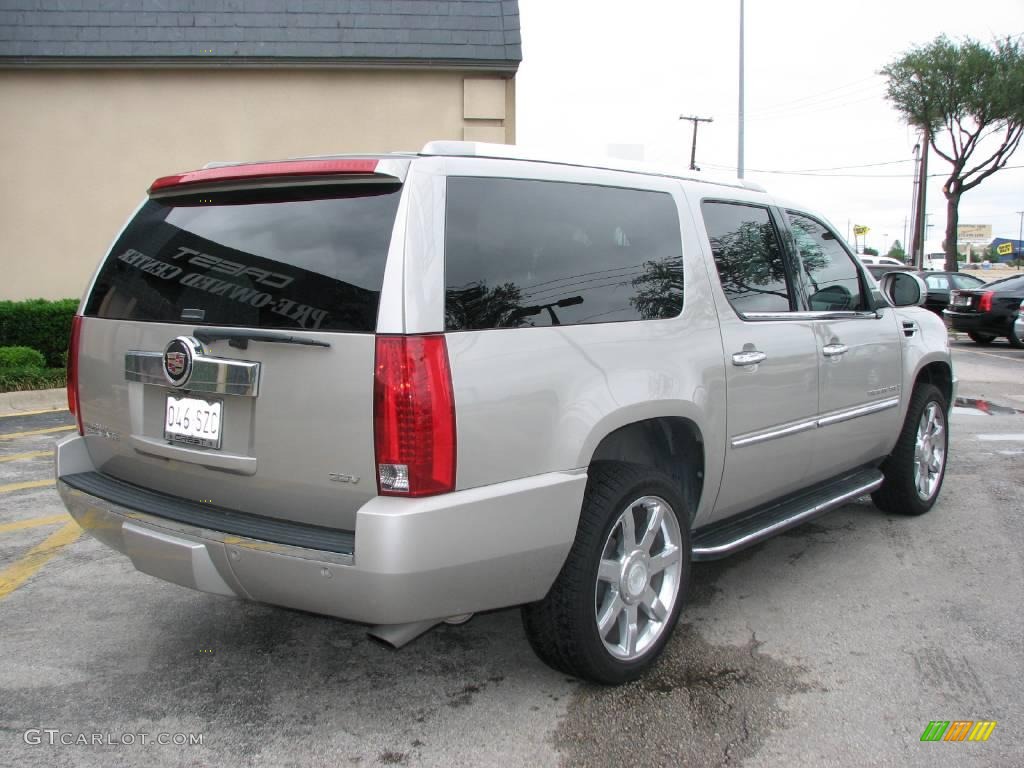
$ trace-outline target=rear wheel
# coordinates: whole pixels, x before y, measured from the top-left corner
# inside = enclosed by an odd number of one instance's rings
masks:
[[[948,408],[945,398],[939,389],[930,384],[919,384],[913,392],[905,422],[895,448],[881,468],[885,477],[884,483],[872,496],[874,503],[882,510],[892,514],[921,515],[928,511],[935,503],[943,482],[948,448],[947,414]]]
[[[591,467],[576,539],[556,582],[543,600],[523,607],[523,623],[532,648],[543,661],[555,669],[603,684],[617,684],[638,678],[656,661],[668,640],[678,618],[689,581],[690,552],[688,515],[678,491],[666,475],[643,466],[613,462],[595,462]]]
[[[974,332],[969,332],[968,335],[971,340],[980,345],[986,346],[991,344],[996,337],[993,335]]]

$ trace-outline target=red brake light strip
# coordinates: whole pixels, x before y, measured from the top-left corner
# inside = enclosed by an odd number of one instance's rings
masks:
[[[379,161],[375,159],[318,159],[316,160],[299,160],[245,164],[197,170],[161,177],[155,180],[150,187],[150,192],[177,186],[216,182],[220,182],[282,176],[300,177],[305,176],[319,176],[341,174],[374,174]]]

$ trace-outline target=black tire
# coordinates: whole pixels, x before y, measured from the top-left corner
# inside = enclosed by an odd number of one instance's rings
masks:
[[[922,515],[931,509],[940,493],[948,457],[948,405],[941,391],[933,385],[922,383],[915,388],[910,401],[906,418],[895,448],[881,467],[885,479],[882,486],[871,495],[876,506],[887,513],[913,516]],[[937,483],[930,497],[925,499],[918,493],[915,477],[916,445],[918,426],[925,411],[932,403],[936,404],[944,419],[942,435],[943,459]]]
[[[638,678],[655,663],[672,634],[689,585],[690,558],[689,513],[676,485],[664,474],[644,466],[615,462],[595,462],[591,465],[576,537],[565,563],[548,594],[540,601],[522,607],[522,620],[531,646],[540,659],[556,670],[602,684],[620,684]],[[659,633],[639,658],[629,661],[617,658],[606,648],[597,626],[598,567],[621,515],[629,508],[644,511],[633,504],[646,496],[655,496],[666,502],[677,523],[680,540],[675,600]],[[652,588],[658,576],[649,576]]]
[[[990,345],[995,340],[996,336],[988,334],[973,332],[968,333],[969,338],[977,344],[984,346]]]
[[[1024,339],[1022,339],[1015,333],[1015,325],[1011,321],[1010,330],[1007,337],[1010,346],[1016,349],[1020,349],[1024,348]]]

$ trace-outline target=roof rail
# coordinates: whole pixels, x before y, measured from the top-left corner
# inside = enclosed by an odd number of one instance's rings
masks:
[[[470,141],[443,140],[427,142],[418,154],[425,156],[470,157],[540,162],[583,167],[589,167],[668,177],[741,188],[764,193],[766,189],[758,184],[741,179],[708,176],[691,170],[679,172],[655,164],[606,157],[598,158],[582,158],[549,152],[524,149],[518,146]]]

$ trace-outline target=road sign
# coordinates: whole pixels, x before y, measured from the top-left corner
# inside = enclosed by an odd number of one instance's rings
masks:
[[[997,254],[1001,256],[1008,255],[1012,254],[1014,250],[1013,244],[1009,242],[1001,244],[997,247]]]
[[[868,226],[862,225],[854,225],[853,229],[854,235],[859,236],[866,235],[870,230]]]
[[[968,225],[958,225],[957,230],[957,239],[958,243],[986,243],[992,240],[992,227],[990,224],[982,225]]]

